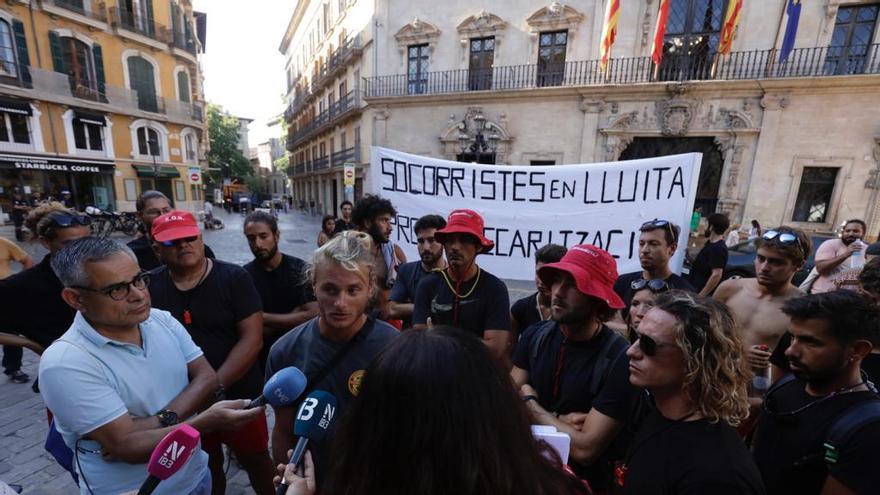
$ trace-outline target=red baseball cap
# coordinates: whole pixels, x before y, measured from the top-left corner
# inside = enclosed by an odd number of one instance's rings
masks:
[[[200,230],[195,216],[190,212],[179,210],[173,210],[170,212],[160,216],[153,220],[151,232],[153,239],[160,242],[168,241],[200,235]]]
[[[585,244],[571,247],[559,262],[546,264],[539,269],[538,276],[547,288],[551,285],[553,276],[558,270],[571,275],[575,281],[578,291],[583,294],[603,300],[611,309],[623,309],[625,305],[623,301],[614,290],[613,286],[618,276],[615,260],[608,252],[592,245]]]
[[[494,246],[494,242],[485,237],[483,233],[484,229],[484,223],[483,219],[479,214],[472,210],[466,209],[456,209],[449,214],[446,227],[436,231],[434,235],[438,242],[443,243],[446,234],[461,233],[470,235],[476,238],[479,242],[482,248],[480,252],[485,252],[491,250]]]

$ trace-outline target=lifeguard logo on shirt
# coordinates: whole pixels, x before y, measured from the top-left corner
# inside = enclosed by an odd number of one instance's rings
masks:
[[[353,372],[350,376],[348,380],[348,388],[350,393],[354,396],[358,396],[363,378],[365,374],[365,370],[358,370]]]

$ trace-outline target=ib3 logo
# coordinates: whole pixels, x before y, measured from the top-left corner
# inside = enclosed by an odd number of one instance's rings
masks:
[[[317,406],[319,405],[319,400],[312,397],[307,397],[304,401],[299,411],[297,418],[300,421],[310,421],[315,415]],[[324,410],[320,419],[318,422],[319,427],[326,430],[328,427],[335,413],[336,407],[326,402]]]
[[[178,459],[182,457],[187,448],[185,445],[182,445],[175,441],[170,444],[158,462],[162,466],[170,469]]]

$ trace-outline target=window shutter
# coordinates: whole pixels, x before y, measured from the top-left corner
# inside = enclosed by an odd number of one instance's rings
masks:
[[[147,30],[151,35],[155,35],[154,17],[152,0],[145,0],[144,5],[147,23]]]
[[[172,25],[172,31],[174,36],[177,37],[181,31],[180,26],[180,18],[179,8],[173,0],[170,4],[170,9]]]
[[[104,68],[102,50],[101,46],[99,44],[95,43],[92,48],[95,71],[95,74],[97,86],[97,91],[103,96],[106,92],[106,85]]]
[[[49,34],[50,48],[55,72],[66,73],[60,38],[56,32],[50,30]]]
[[[24,24],[18,20],[13,20],[12,25],[18,57],[19,66],[18,68],[21,74],[22,82],[29,86],[31,85],[32,81],[31,75],[29,69],[30,64],[24,28]]]

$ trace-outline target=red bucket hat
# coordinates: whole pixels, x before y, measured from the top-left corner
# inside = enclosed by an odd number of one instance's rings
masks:
[[[200,230],[196,219],[192,213],[180,210],[174,210],[158,217],[153,221],[151,232],[153,239],[160,242],[168,241],[200,235]]]
[[[623,309],[625,305],[623,301],[614,290],[613,286],[618,276],[616,262],[608,252],[592,245],[577,245],[570,248],[559,262],[547,264],[541,267],[538,272],[538,276],[545,285],[549,287],[555,272],[560,271],[570,274],[575,281],[578,291],[583,294],[603,300],[611,309]]]
[[[479,214],[472,210],[466,209],[456,209],[449,214],[446,227],[436,231],[434,235],[438,242],[444,243],[444,237],[449,234],[458,233],[468,234],[476,238],[479,242],[482,248],[480,252],[485,252],[491,250],[494,246],[494,242],[485,237],[483,233],[484,229],[484,223],[483,219]]]

